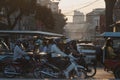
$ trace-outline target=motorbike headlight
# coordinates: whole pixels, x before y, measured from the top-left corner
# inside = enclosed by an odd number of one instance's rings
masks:
[[[48,53],[42,52],[38,53],[41,55],[46,55]]]

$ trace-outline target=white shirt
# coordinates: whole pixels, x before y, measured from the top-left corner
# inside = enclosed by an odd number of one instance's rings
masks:
[[[14,49],[13,61],[14,60],[22,58],[22,56],[26,54],[17,44]]]
[[[51,50],[50,50],[52,54],[52,57],[56,57],[60,56],[64,57],[68,55],[66,54],[59,49],[56,45],[57,44],[53,44],[51,47]]]

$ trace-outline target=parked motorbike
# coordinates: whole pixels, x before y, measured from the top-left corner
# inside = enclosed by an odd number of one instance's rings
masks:
[[[76,78],[81,79],[85,79],[87,77],[86,72],[84,69],[84,67],[77,64],[76,60],[79,60],[71,55],[73,54],[69,54],[68,57],[64,58],[61,58],[66,60],[61,61],[66,63],[62,65],[64,67],[61,67],[60,61],[57,65],[52,62],[51,62],[47,59],[45,58],[41,60],[42,64],[43,65],[38,68],[36,68],[35,72],[38,73],[33,75],[37,78],[43,79],[48,78],[52,78],[56,79],[63,78],[64,79],[65,78],[69,78],[67,77],[72,78],[78,79]],[[70,70],[68,77],[65,75],[67,70]],[[71,66],[73,67],[70,67]]]
[[[41,65],[40,64],[40,63],[36,61],[34,57],[30,55],[29,54],[30,58],[27,64],[26,65],[20,62],[16,61],[13,61],[5,66],[3,72],[4,76],[9,78],[13,78],[17,76],[23,76],[29,73],[34,73],[35,75],[35,71],[34,70]],[[26,66],[26,69],[25,67]]]

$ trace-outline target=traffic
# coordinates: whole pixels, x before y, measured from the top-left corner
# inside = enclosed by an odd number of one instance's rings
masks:
[[[95,76],[97,71],[97,57],[98,57],[95,45],[92,44],[87,42],[82,43],[77,40],[72,40],[67,38],[63,35],[59,34],[46,32],[34,31],[0,31],[1,35],[0,44],[0,68],[2,73],[5,78],[14,78],[17,76],[22,76],[26,75],[30,73],[34,76],[35,79],[88,79]],[[115,73],[115,78],[119,78],[119,73],[118,69],[117,71],[111,68],[108,68],[106,63],[105,62],[100,62],[103,63],[104,63],[106,69],[112,69],[113,73]],[[104,48],[103,50],[100,48],[103,52],[101,53],[102,57],[101,61],[105,61],[106,60],[103,55],[106,53],[104,53]],[[116,66],[119,70],[119,66],[120,65]],[[112,36],[108,36],[106,37],[110,37]]]

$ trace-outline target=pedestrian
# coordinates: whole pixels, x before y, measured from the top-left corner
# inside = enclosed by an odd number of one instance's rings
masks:
[[[115,58],[116,54],[114,52],[113,46],[113,42],[111,38],[109,38],[111,37],[107,38],[105,46],[107,51],[106,50],[107,54],[106,52],[108,58],[113,59]]]

